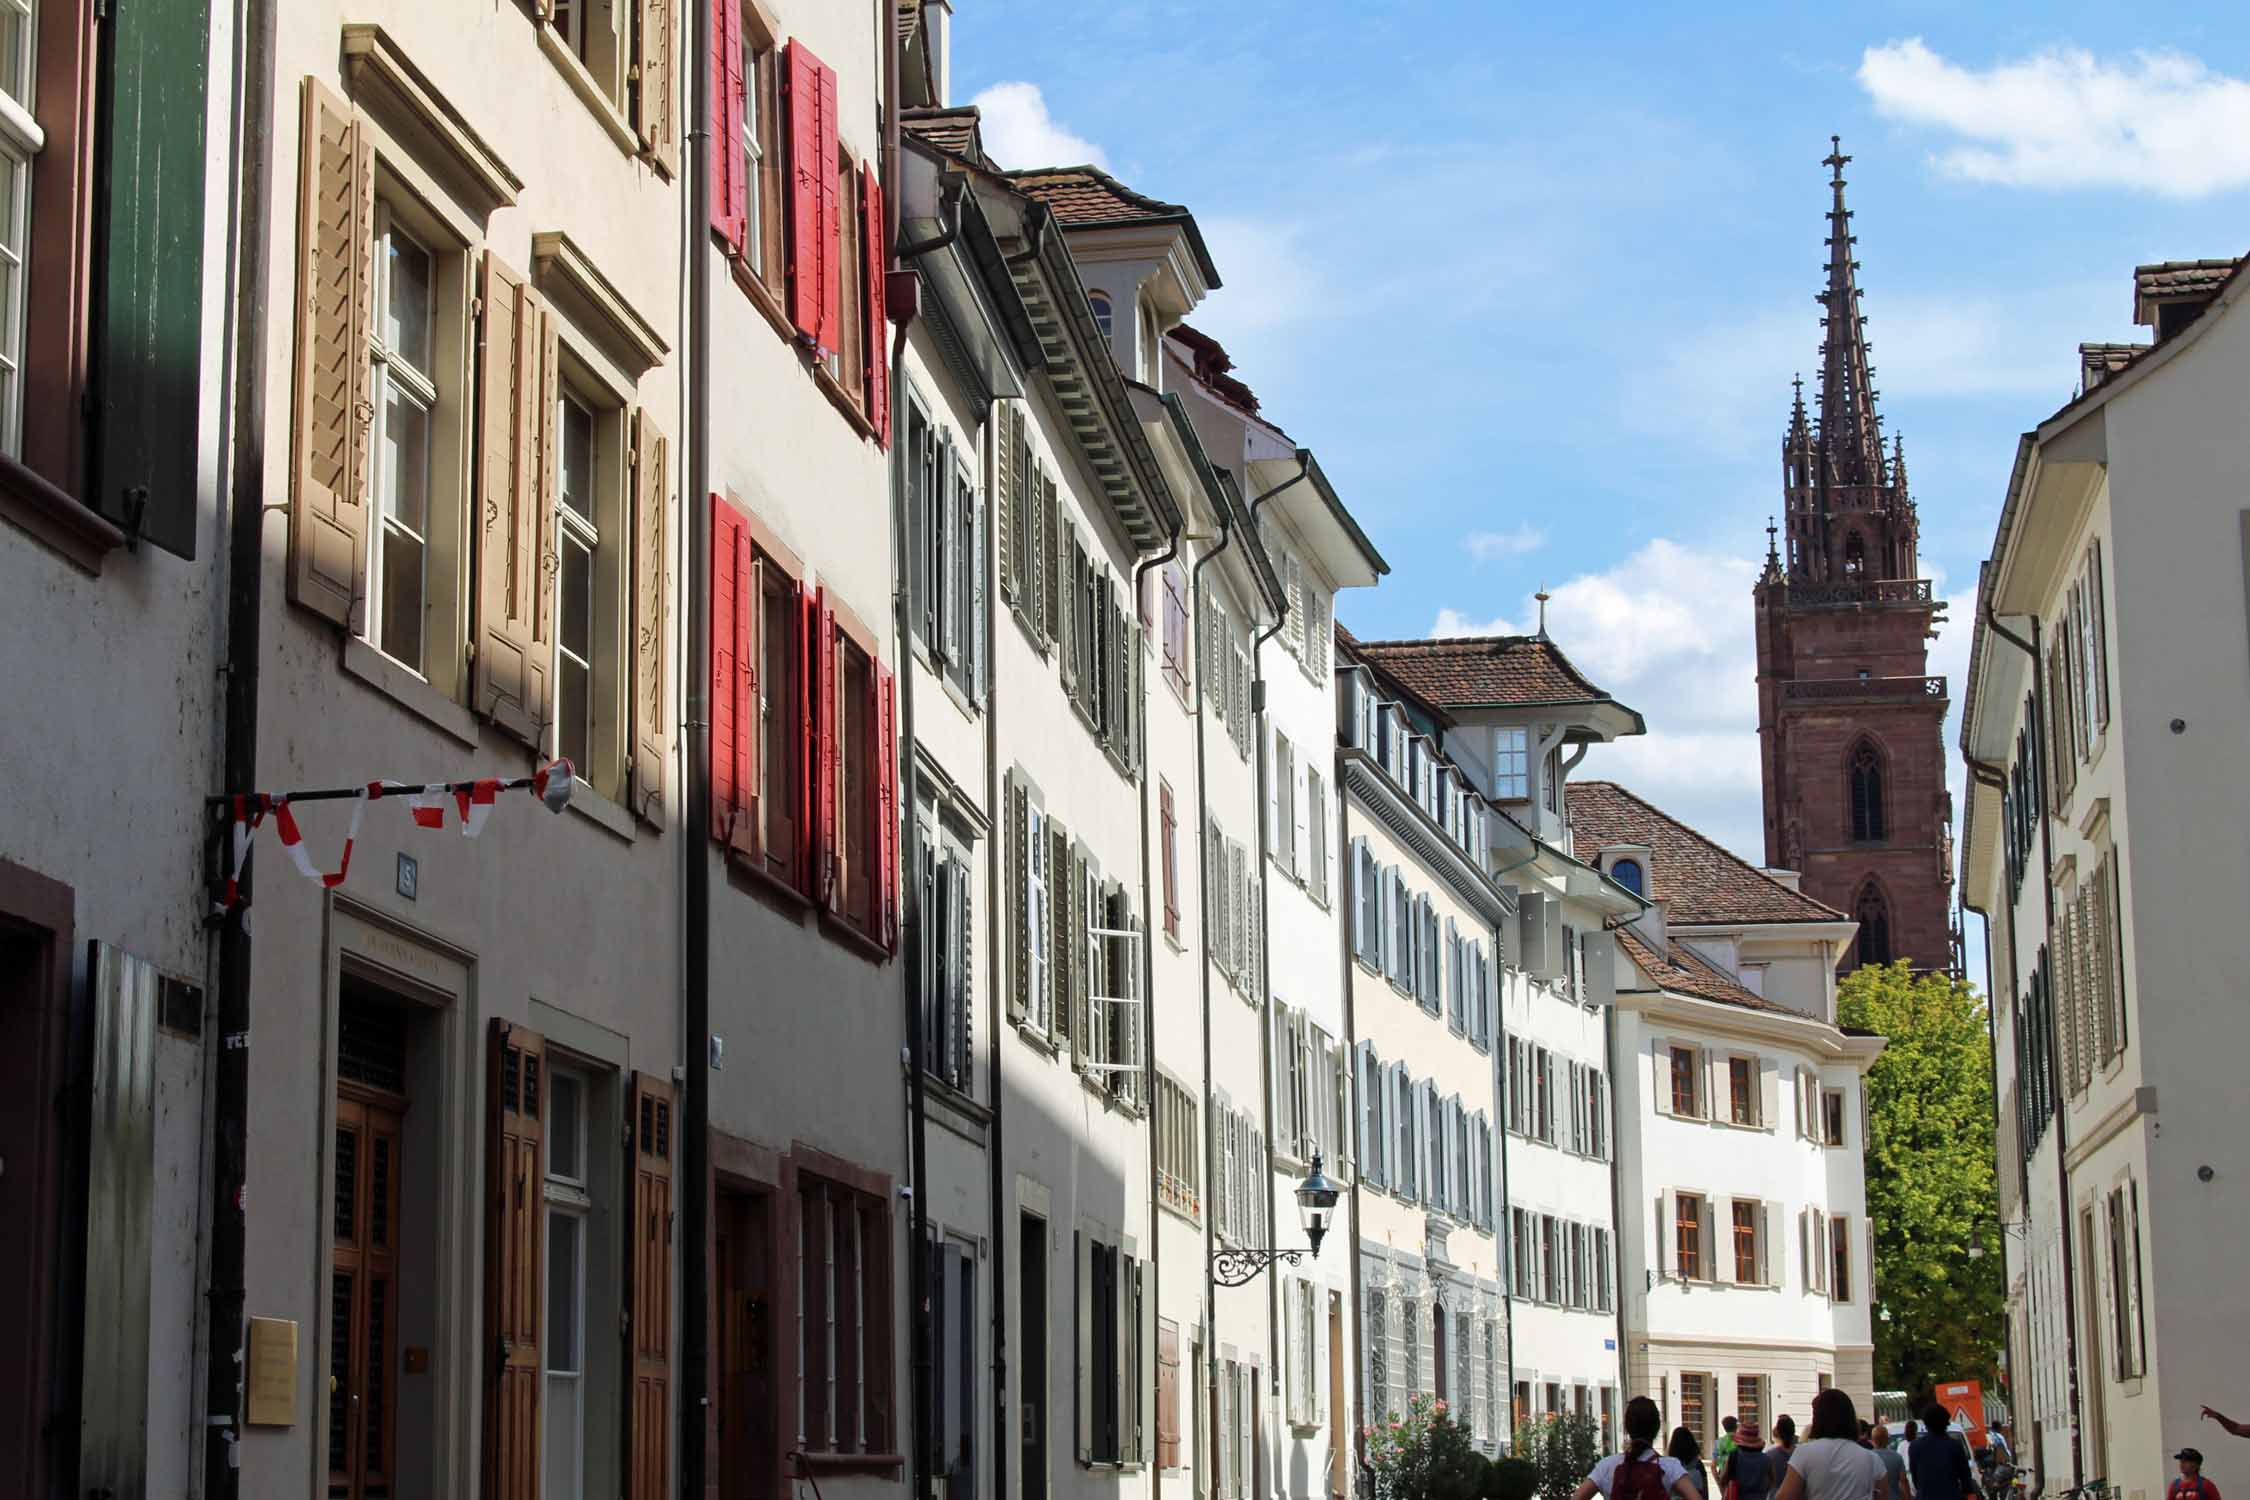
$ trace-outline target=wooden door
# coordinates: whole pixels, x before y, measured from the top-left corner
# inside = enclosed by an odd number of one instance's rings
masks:
[[[717,1245],[719,1340],[718,1398],[721,1493],[731,1497],[766,1497],[776,1492],[781,1471],[778,1438],[779,1399],[775,1378],[772,1217],[771,1197],[763,1193],[721,1194]]]
[[[338,1086],[332,1190],[333,1232],[330,1323],[329,1497],[333,1500],[388,1500],[392,1491],[397,1357],[396,1345],[400,1206],[402,1188],[401,1098],[386,1092],[347,1082]]]

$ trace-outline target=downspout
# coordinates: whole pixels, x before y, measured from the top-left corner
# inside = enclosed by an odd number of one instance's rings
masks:
[[[711,961],[711,784],[710,780],[711,602],[707,586],[711,545],[709,410],[711,159],[713,0],[693,0],[690,12],[688,76],[692,80],[685,236],[688,288],[685,376],[688,433],[683,491],[688,518],[686,681],[684,687],[683,813],[679,845],[684,867],[684,936],[681,1034],[682,1090],[681,1298],[679,1482],[682,1494],[700,1496],[705,1492],[708,1438],[710,1229],[709,1064]]]
[[[1203,695],[1215,664],[1205,659],[1193,688],[1197,696],[1194,709],[1198,871],[1198,932],[1208,937],[1210,927],[1212,859],[1207,779],[1207,703]],[[1205,1162],[1203,1180],[1207,1190],[1217,1177],[1216,1132],[1212,1118],[1212,1085],[1211,963],[1207,941],[1199,967]],[[1215,1300],[1215,1202],[1207,1201],[1203,1221],[1204,1254],[1205,1396],[1216,1401],[1219,1363]],[[1190,568],[1190,599],[1201,606],[1200,573],[1232,544],[1231,520],[1223,506],[1219,507],[1217,543],[1198,557]],[[1206,639],[1197,614],[1196,634],[1199,644]],[[1216,1407],[1199,1407],[1200,1414]]]
[[[2003,1104],[1997,1085],[1998,1059],[1996,994],[1993,983],[1992,933],[1993,921],[1990,912],[1976,906],[1964,896],[1962,910],[1975,912],[1983,919],[1986,930],[1985,956],[1988,1033],[1988,1058],[1996,1116]],[[1965,762],[1974,781],[2005,794],[2007,789],[2004,770],[1963,753]],[[2000,1257],[2004,1302],[2009,1271],[2007,1249],[2007,1220],[1999,1211],[1998,1175],[2002,1165],[1995,1159],[1995,1218],[1998,1229],[1994,1251]],[[2014,1340],[2015,1320],[2004,1313],[2003,1335],[2010,1400],[2014,1405],[2019,1362]],[[2010,1166],[2022,1186],[2021,1144],[2018,1140],[2018,1161]],[[2014,971],[2013,937],[2011,932],[2009,960],[2011,976]]]
[[[1286,624],[1286,602],[1277,607],[1272,625],[1254,638],[1252,649],[1252,692],[1254,789],[1258,835],[1256,868],[1259,897],[1259,921],[1268,938],[1260,943],[1259,992],[1262,1122],[1269,1148],[1276,1139],[1274,1116],[1272,1034],[1270,883],[1267,878],[1267,858],[1273,830],[1268,826],[1269,776],[1266,735],[1266,682],[1261,650]],[[1280,1371],[1281,1274],[1277,1263],[1268,1279],[1269,1321],[1268,1395],[1273,1410],[1279,1411]],[[1248,508],[1252,536],[1256,535],[1258,514],[1263,505],[1305,477],[1310,465],[1310,450],[1300,450],[1297,474],[1255,496]],[[1264,1174],[1269,1238],[1276,1219],[1277,1198],[1270,1161]],[[1286,1420],[1276,1422],[1276,1431],[1286,1426]]]
[[[1149,1307],[1161,1308],[1162,1242],[1159,1167],[1155,1121],[1157,1075],[1154,1061],[1153,984],[1153,938],[1158,918],[1153,905],[1150,842],[1150,783],[1145,696],[1135,695],[1132,711],[1142,716],[1135,742],[1140,748],[1140,909],[1143,920],[1140,991],[1143,1013],[1143,1095],[1151,1127],[1148,1131],[1149,1249]],[[1137,609],[1147,573],[1176,559],[1183,535],[1184,523],[1173,528],[1166,550],[1136,562],[1133,578],[1133,595]],[[1163,1466],[1160,1461],[1149,1464],[1152,1500],[1161,1497]],[[1004,1483],[995,1493],[1006,1494]]]
[[[2074,1489],[2085,1484],[2082,1438],[2083,1423],[2077,1349],[2075,1260],[2068,1163],[2067,1100],[2058,1047],[2048,1045],[2047,1071],[2053,1102],[2064,1308],[2065,1365],[2071,1423],[2070,1446]],[[2040,620],[2033,615],[2029,642],[2002,626],[1993,607],[1987,602],[1982,618],[1995,634],[2030,657],[2032,697],[2039,735],[2044,740],[2049,723],[2042,664]],[[2045,935],[2051,944],[2054,922],[2051,814],[2042,805],[2040,819]],[[2052,1031],[2052,999],[2048,1003],[2049,1027]],[[2013,923],[2011,919],[2011,954],[2013,958]],[[2041,791],[2051,792],[2051,780]]]
[[[1352,863],[1344,888],[1351,892],[1352,910],[1337,924],[1345,1043],[1356,1085],[1358,1077],[1353,933],[1358,917],[1357,863]],[[1350,1190],[1348,1270],[1352,1344],[1364,1348],[1364,1314],[1359,1259],[1362,1186],[1369,1156],[1382,1150],[1382,1142],[1371,1142],[1355,1164]],[[1357,1481],[1367,1470],[1364,1435],[1369,1425],[1367,1383],[1359,1367],[1351,1372],[1354,1395],[1353,1436],[1355,1495],[1361,1492]],[[1340,744],[1333,754],[1331,783],[1336,791],[1338,845],[1347,862],[1351,860],[1352,836],[1349,829],[1351,800],[1346,787],[1347,764]],[[1357,1130],[1365,1120],[1366,1100],[1360,1099],[1352,1127]]]
[[[992,1343],[994,1495],[1010,1495],[1008,1430],[1008,1253],[1014,1241],[1006,1179],[1002,1062],[1005,1049],[1001,1026],[993,1024],[989,1061],[989,1104],[991,1119],[986,1144],[993,1291],[990,1317]],[[988,690],[985,705],[985,804],[1002,836],[988,848],[986,861],[987,965],[1005,963],[1004,876],[1000,851],[1007,836],[999,755],[1000,694]],[[1000,444],[1005,441],[997,399],[988,405],[986,427],[993,449],[988,473],[997,476]],[[989,652],[998,635],[998,588],[986,589],[984,633]],[[995,1020],[1006,1013],[1003,1004],[993,1005]],[[987,990],[999,995],[1000,984],[992,983]]]
[[[229,476],[226,633],[223,699],[222,789],[257,786],[266,449],[268,260],[276,0],[237,0],[235,76],[240,82],[234,115],[234,317],[228,353],[234,360],[232,469]],[[239,876],[241,901],[220,929],[212,1103],[213,1119],[203,1491],[208,1500],[234,1500],[240,1491],[239,1442],[242,1399],[246,1245],[244,1202],[250,1057],[252,941],[246,918],[255,868],[247,863]]]
[[[1621,1232],[1623,1225],[1623,1201],[1621,1171],[1613,1111],[1611,1120],[1602,1122],[1604,1140],[1609,1152],[1612,1242],[1610,1247],[1617,1333],[1618,1392],[1630,1391],[1627,1298],[1619,1271],[1622,1267]],[[1608,1097],[1613,1100],[1620,1067],[1614,982],[1610,1003],[1605,1012],[1605,1066],[1609,1079]]]
[[[1509,1174],[1507,1100],[1503,1086],[1498,1131],[1501,1205],[1498,1220],[1499,1236],[1507,1248],[1503,1257],[1502,1300],[1507,1311],[1506,1326],[1507,1388],[1505,1394],[1509,1416],[1507,1449],[1512,1454],[1514,1438],[1515,1336],[1516,1305],[1514,1263],[1516,1248],[1513,1238],[1512,1199]],[[1507,1080],[1505,1056],[1508,1038],[1505,1010],[1506,949],[1496,928],[1494,953],[1501,958],[1502,993],[1496,998],[1493,1032],[1496,1065],[1504,1087]],[[1496,885],[1500,876],[1536,861],[1540,849],[1535,839],[1528,853],[1488,872]],[[1622,1307],[1623,1291],[1621,1279],[1617,1294]]]

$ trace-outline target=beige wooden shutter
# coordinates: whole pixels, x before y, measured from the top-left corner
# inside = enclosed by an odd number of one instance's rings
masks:
[[[1017,508],[1017,435],[1021,421],[1020,409],[1011,401],[1003,405],[994,428],[994,505],[1001,598],[1012,602],[1016,597],[1018,584],[1013,547]]]
[[[494,254],[485,254],[479,380],[482,424],[475,548],[478,612],[473,699],[477,712],[534,746],[540,745],[548,708],[553,636],[553,564],[547,511],[554,457],[555,361],[554,323],[541,298]]]
[[[668,174],[677,174],[677,153],[675,93],[674,0],[638,0],[638,22],[635,34],[633,124],[643,149]],[[734,149],[731,142],[720,149]]]
[[[1043,522],[1038,538],[1040,556],[1035,564],[1041,573],[1040,630],[1051,639],[1057,637],[1066,584],[1063,574],[1067,553],[1063,539],[1065,535],[1054,476],[1043,473],[1041,477],[1042,495],[1039,501]]]
[[[629,1344],[626,1500],[662,1500],[667,1491],[669,1461],[674,1153],[674,1088],[662,1078],[636,1072],[631,1077],[628,1156],[631,1201],[625,1257]]]
[[[540,1396],[544,1375],[542,1358],[544,1182],[543,1105],[546,1088],[543,1037],[527,1028],[494,1017],[488,1032],[485,1276],[486,1384],[484,1407],[484,1494],[494,1500],[537,1500],[542,1449]]]
[[[367,526],[367,471],[371,425],[369,346],[373,221],[372,148],[348,105],[314,77],[303,83],[289,530],[289,597],[348,630],[361,627]]]
[[[660,820],[668,719],[665,679],[669,565],[668,504],[668,440],[643,407],[633,414],[631,501],[633,562],[631,611],[629,792],[634,812],[650,822]]]

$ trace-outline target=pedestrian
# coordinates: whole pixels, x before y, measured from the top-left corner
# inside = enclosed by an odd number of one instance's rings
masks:
[[[1877,1423],[1871,1434],[1871,1444],[1878,1462],[1883,1468],[1887,1489],[1879,1486],[1877,1500],[1910,1500],[1911,1493],[1906,1474],[1906,1460],[1892,1445],[1886,1424]]]
[[[1862,1418],[1858,1423],[1857,1443],[1864,1449],[1872,1448],[1872,1424]]]
[[[1701,1459],[1699,1442],[1689,1428],[1681,1426],[1674,1430],[1668,1446],[1668,1455],[1678,1462],[1703,1500],[1711,1500],[1707,1470]]]
[[[2187,1446],[2175,1454],[2179,1475],[2171,1481],[2167,1491],[2167,1500],[2220,1500],[2218,1488],[2201,1475],[2202,1456],[2199,1450]]]
[[[1943,1407],[1933,1402],[1922,1411],[1922,1429],[1910,1446],[1907,1462],[1916,1500],[1963,1500],[1980,1493],[1964,1443],[1949,1429],[1950,1418]]]
[[[1988,1430],[1988,1444],[1996,1465],[2012,1465],[2014,1461],[2012,1446],[2008,1438],[2005,1423],[1996,1421],[1990,1424]]]
[[[1849,1393],[1836,1386],[1819,1393],[1813,1404],[1809,1438],[1790,1450],[1787,1473],[1777,1500],[1873,1500],[1886,1476],[1872,1454],[1860,1445],[1858,1417]]]
[[[2236,1437],[2250,1438],[2250,1423],[2238,1422],[2225,1416],[2206,1404],[2201,1407],[2200,1416],[2212,1420]]]
[[[1730,1414],[1722,1419],[1722,1436],[1715,1447],[1714,1460],[1716,1470],[1722,1474],[1736,1447],[1737,1417]]]
[[[1756,1417],[1742,1418],[1735,1433],[1736,1446],[1719,1473],[1723,1500],[1766,1500],[1774,1485],[1772,1468],[1763,1450],[1761,1429]]]
[[[1765,1455],[1770,1471],[1769,1490],[1777,1494],[1787,1475],[1790,1459],[1797,1445],[1797,1429],[1792,1416],[1785,1413],[1776,1418],[1773,1427],[1773,1445]]]
[[[1654,1445],[1661,1429],[1661,1415],[1652,1399],[1637,1395],[1626,1404],[1623,1421],[1628,1442],[1625,1451],[1603,1458],[1574,1492],[1571,1500],[1590,1500],[1598,1493],[1612,1500],[1701,1500],[1678,1460],[1656,1452]]]

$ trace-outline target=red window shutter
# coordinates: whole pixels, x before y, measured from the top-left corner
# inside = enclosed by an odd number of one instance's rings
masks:
[[[710,759],[712,836],[724,844],[733,842],[743,792],[741,742],[751,728],[743,720],[739,687],[746,664],[743,658],[748,623],[743,617],[743,557],[746,539],[741,515],[718,494],[711,495],[710,660]]]
[[[808,619],[809,651],[813,699],[807,721],[809,775],[813,785],[817,883],[813,894],[831,910],[840,910],[843,894],[839,866],[841,850],[837,800],[838,747],[837,743],[838,669],[834,612],[823,590],[816,590]]]
[[[632,1075],[628,1154],[632,1208],[627,1222],[624,1261],[627,1277],[628,1338],[631,1352],[625,1500],[665,1500],[669,1461],[674,1155],[674,1093],[671,1083],[638,1071]]]
[[[712,103],[711,200],[714,225],[735,256],[744,254],[747,225],[746,165],[741,141],[745,106],[742,41],[741,0],[714,0],[715,55],[713,61],[714,94]]]
[[[886,448],[891,440],[887,359],[886,274],[888,257],[883,196],[879,177],[872,168],[861,168],[861,241],[865,249],[866,270],[865,317],[866,368],[865,395],[869,419],[876,429],[878,444]]]
[[[891,668],[878,662],[872,664],[873,710],[871,720],[874,730],[869,779],[875,790],[877,889],[880,908],[880,938],[887,947],[895,950],[899,931],[899,797],[896,747],[894,674]]]
[[[733,772],[736,812],[731,833],[731,848],[753,858],[762,849],[763,829],[758,798],[761,714],[759,705],[760,625],[759,567],[747,525],[737,524],[734,541],[735,562],[734,651],[737,669],[732,675]]]
[[[783,80],[789,148],[788,263],[790,318],[801,336],[818,344],[823,331],[823,182],[833,175],[833,148],[824,153],[821,110],[823,65],[799,40],[789,42]]]
[[[545,1081],[543,1037],[527,1028],[494,1017],[488,1031],[485,1293],[486,1349],[491,1351],[484,1405],[484,1495],[497,1500],[535,1500],[541,1470],[540,1393],[544,1377],[540,1338],[544,1310],[542,1237],[544,1217],[543,1111]]]
[[[820,193],[821,324],[817,345],[824,355],[842,349],[841,284],[844,273],[857,274],[857,269],[841,266],[841,216],[843,209],[838,178],[839,155],[837,74],[823,63],[818,69],[818,170],[816,179]]]

